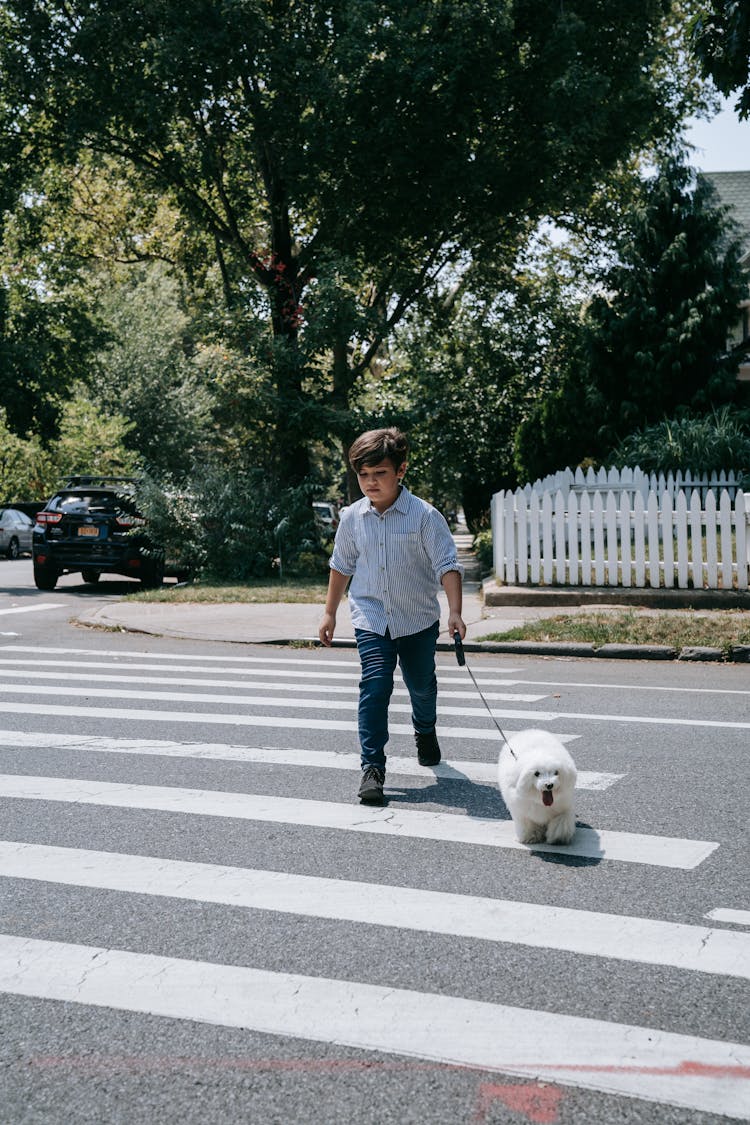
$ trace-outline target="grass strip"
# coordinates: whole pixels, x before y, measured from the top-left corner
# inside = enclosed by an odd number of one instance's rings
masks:
[[[194,583],[183,585],[166,584],[160,588],[149,590],[140,590],[127,596],[127,601],[179,604],[200,604],[253,603],[257,604],[286,603],[325,603],[327,584],[327,575],[325,579],[301,579],[270,582],[262,581],[228,585]]]
[[[559,615],[530,622],[515,628],[482,636],[479,640],[503,642],[511,641],[563,642],[588,643],[598,646],[611,643],[643,645],[667,645],[677,648],[697,646],[719,648],[726,652],[734,645],[750,644],[750,612],[741,610],[679,612],[675,611],[625,610],[608,613],[589,611]]]

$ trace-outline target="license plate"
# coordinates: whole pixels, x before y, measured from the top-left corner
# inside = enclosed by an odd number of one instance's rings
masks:
[[[79,526],[78,531],[78,536],[98,537],[99,529],[95,526]]]

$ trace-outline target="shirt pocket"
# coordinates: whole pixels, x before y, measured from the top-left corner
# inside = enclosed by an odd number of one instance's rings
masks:
[[[418,531],[401,532],[395,531],[388,536],[388,566],[407,566],[412,565],[420,559],[422,552],[421,537]]]

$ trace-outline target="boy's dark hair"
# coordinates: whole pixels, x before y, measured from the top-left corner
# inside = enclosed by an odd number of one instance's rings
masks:
[[[397,471],[407,458],[408,446],[406,436],[394,427],[366,431],[354,441],[349,451],[349,462],[354,471],[359,473],[364,465],[377,465],[384,460],[389,460]]]

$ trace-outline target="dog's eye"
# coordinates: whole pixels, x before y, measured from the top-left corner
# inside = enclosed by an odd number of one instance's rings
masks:
[[[540,771],[535,771],[534,777],[538,777],[540,776]]]
[[[559,772],[556,768],[554,771],[554,775],[557,776],[558,776]]]

